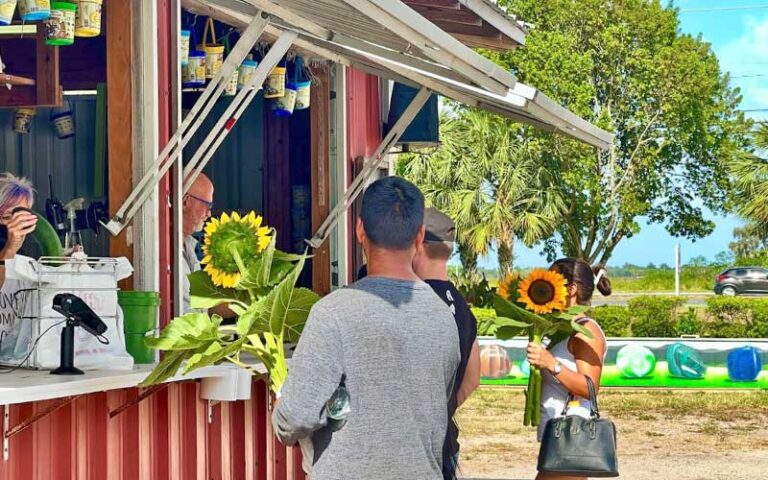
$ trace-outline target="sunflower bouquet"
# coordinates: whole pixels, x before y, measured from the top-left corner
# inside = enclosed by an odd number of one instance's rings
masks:
[[[575,320],[587,309],[581,306],[567,307],[568,292],[566,279],[557,272],[541,269],[535,269],[525,278],[521,278],[516,275],[508,275],[498,286],[494,301],[494,305],[497,316],[495,333],[497,338],[505,340],[526,332],[530,342],[542,345],[547,338],[552,346],[568,337],[575,331],[592,338],[591,332]],[[524,414],[524,426],[538,426],[541,418],[540,406],[542,374],[539,368],[531,366]]]
[[[262,223],[262,218],[253,212],[243,216],[233,212],[210,220],[204,229],[203,258],[203,269],[189,275],[191,306],[195,311],[173,319],[156,338],[146,338],[147,345],[165,352],[162,360],[144,381],[142,387],[162,382],[175,375],[180,368],[183,374],[222,361],[227,361],[258,374],[241,354],[249,354],[260,360],[268,370],[270,390],[277,392],[287,377],[287,366],[284,343],[297,341],[312,306],[320,297],[306,288],[296,288],[296,283],[308,256],[289,254],[276,249],[276,231]],[[238,317],[235,325],[221,325],[222,317],[208,312],[224,305]]]

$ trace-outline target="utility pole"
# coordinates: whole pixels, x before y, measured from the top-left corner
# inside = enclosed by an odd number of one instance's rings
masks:
[[[675,295],[680,297],[680,280],[681,258],[681,249],[679,241],[675,246]]]

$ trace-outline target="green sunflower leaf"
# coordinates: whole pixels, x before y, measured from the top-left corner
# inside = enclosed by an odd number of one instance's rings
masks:
[[[181,350],[164,353],[162,360],[138,386],[141,387],[147,387],[152,385],[161,383],[173,377],[180,367],[185,359],[193,354],[189,351]]]
[[[552,325],[550,321],[538,315],[511,303],[498,295],[494,299],[494,307],[498,318],[499,317],[504,317],[516,320],[533,326],[543,331],[549,328]]]
[[[234,300],[244,303],[251,303],[247,292],[229,288],[225,288],[214,285],[209,274],[201,270],[192,273],[188,276],[190,287],[190,307],[196,309],[209,309],[221,304],[230,303]]]
[[[591,340],[595,338],[594,334],[588,328],[574,320],[570,322],[571,329],[583,335]]]
[[[246,341],[243,337],[236,341],[223,347],[220,343],[216,342],[211,343],[209,347],[204,351],[191,356],[184,366],[181,374],[185,375],[194,370],[218,363],[226,357],[234,354],[242,349],[242,344]]]
[[[159,337],[147,337],[144,342],[148,347],[161,350],[191,350],[199,348],[206,345],[212,341],[218,340],[218,329],[221,320],[212,319],[205,313],[189,313],[173,319],[162,331]]]
[[[526,334],[527,329],[523,328],[508,326],[498,326],[495,331],[495,335],[497,339],[502,340],[509,340],[515,337],[522,336]]]
[[[304,257],[296,263],[296,268],[279,283],[270,294],[270,297],[274,296],[272,303],[270,323],[270,332],[274,335],[281,339],[283,338],[284,327],[291,312],[292,301],[295,290],[295,285],[302,270],[305,261]]]

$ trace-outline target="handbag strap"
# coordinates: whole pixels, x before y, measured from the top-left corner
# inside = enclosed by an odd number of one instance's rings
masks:
[[[600,418],[599,410],[596,393],[595,387],[592,379],[588,376],[584,375],[586,381],[589,394],[590,408],[590,414],[592,418]],[[569,406],[569,405],[575,398],[573,393],[569,391],[562,414],[562,416],[566,416]]]
[[[207,41],[209,29],[210,26],[210,29],[212,41],[211,45],[216,45],[217,41],[216,38],[214,21],[212,17],[208,17],[204,30],[202,42],[203,47],[208,46]]]

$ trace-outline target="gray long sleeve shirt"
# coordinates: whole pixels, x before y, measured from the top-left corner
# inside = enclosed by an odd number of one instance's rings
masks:
[[[328,295],[313,307],[291,362],[288,377],[282,389],[282,398],[272,417],[275,432],[284,443],[291,444],[310,435],[314,446],[313,480],[401,479],[416,480],[442,479],[441,464],[447,421],[447,406],[460,356],[456,323],[447,307],[426,283],[368,277],[353,285]],[[335,431],[328,423],[324,405],[339,385],[344,374],[352,408],[343,427]]]

